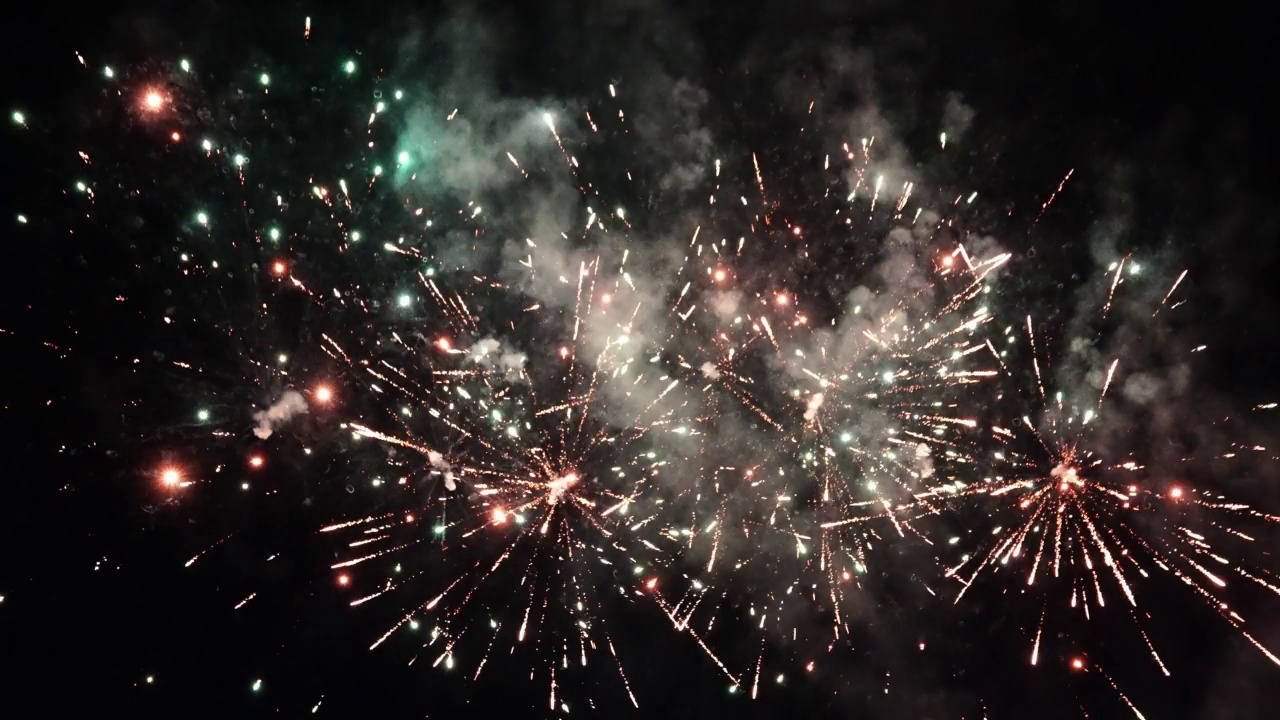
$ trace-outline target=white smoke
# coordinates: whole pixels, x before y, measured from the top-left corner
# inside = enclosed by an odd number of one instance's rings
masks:
[[[700,370],[703,375],[709,379],[716,380],[720,378],[721,374],[716,365],[708,360],[701,365]]]
[[[305,398],[301,393],[294,390],[287,390],[277,402],[264,410],[254,413],[253,418],[257,424],[253,431],[255,436],[262,440],[268,439],[274,431],[298,415],[307,413],[309,408]]]
[[[821,407],[825,399],[825,394],[820,392],[812,395],[808,401],[806,409],[803,417],[806,422],[812,422],[816,417],[818,411]]]
[[[915,452],[916,467],[919,474],[920,478],[928,478],[933,476],[935,470],[930,448],[927,443],[921,442],[916,445]]]
[[[709,304],[721,321],[726,322],[730,321],[737,312],[741,301],[741,293],[734,291],[725,291],[712,294]]]
[[[514,350],[498,339],[490,337],[485,337],[478,341],[469,349],[467,360],[488,369],[495,369],[504,371],[510,375],[518,375],[523,369],[527,360],[526,354]]]
[[[442,453],[431,449],[428,453],[428,458],[429,464],[443,475],[444,482],[446,489],[451,492],[457,489],[455,477],[452,470],[452,466],[444,457]]]

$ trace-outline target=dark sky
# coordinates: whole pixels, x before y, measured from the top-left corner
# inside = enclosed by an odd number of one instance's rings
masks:
[[[9,23],[6,105],[58,119],[38,138],[6,128],[8,246],[0,318],[9,381],[1,392],[10,459],[0,513],[0,640],[8,663],[0,683],[11,716],[128,711],[136,716],[295,717],[323,700],[318,716],[455,717],[471,713],[546,716],[545,688],[511,664],[477,684],[433,670],[407,646],[366,650],[388,617],[354,611],[329,581],[334,548],[315,533],[344,499],[322,488],[371,466],[331,447],[307,462],[281,459],[260,476],[276,492],[248,505],[221,499],[180,507],[156,501],[148,472],[174,453],[207,453],[210,464],[243,456],[254,439],[204,443],[186,422],[196,388],[219,388],[228,405],[248,403],[235,388],[263,381],[235,359],[256,349],[208,332],[158,340],[150,318],[170,304],[207,318],[257,310],[236,284],[214,297],[172,296],[150,269],[163,250],[115,235],[128,213],[81,219],[64,199],[78,137],[95,156],[128,157],[139,137],[109,133],[111,98],[76,64],[73,52],[148,71],[180,54],[209,67],[319,63],[355,51],[371,65],[421,64],[425,79],[449,75],[441,28],[457,19],[456,9],[419,4],[322,9],[294,4],[197,2],[180,10],[138,3],[80,8],[51,1]],[[489,34],[466,59],[484,66],[499,95],[528,98],[595,98],[609,81],[639,90],[685,79],[702,90],[701,120],[723,152],[759,151],[790,215],[804,220],[813,189],[789,157],[817,131],[796,106],[811,96],[827,129],[871,105],[910,157],[905,163],[935,186],[978,188],[988,208],[967,217],[968,231],[993,237],[1020,258],[1008,296],[1034,309],[1047,324],[1069,325],[1075,312],[1074,281],[1091,273],[1096,249],[1112,244],[1190,270],[1193,299],[1173,326],[1180,337],[1210,345],[1193,385],[1171,408],[1191,434],[1218,421],[1218,410],[1276,400],[1275,284],[1280,217],[1270,105],[1271,40],[1257,15],[1214,5],[1120,13],[1103,4],[947,3],[730,3],[696,10],[639,1],[471,7]],[[790,682],[756,702],[727,694],[724,676],[650,604],[608,609],[645,716],[980,718],[1129,717],[1107,680],[1062,672],[1068,650],[1057,653],[1054,669],[1027,667],[1025,629],[1037,606],[1020,606],[1019,590],[979,589],[960,606],[932,603],[915,582],[900,578],[875,583],[880,605],[850,650],[833,653],[813,678]],[[1262,718],[1280,672],[1174,580],[1158,576],[1146,586],[1150,629],[1177,673],[1164,679],[1129,641],[1109,643],[1109,632],[1134,634],[1125,624],[1063,625],[1061,635],[1079,634],[1148,718]],[[1260,641],[1280,648],[1275,598],[1246,592],[1232,597]],[[973,111],[955,160],[929,159],[950,96]],[[631,710],[606,667],[572,713]],[[191,385],[150,369],[161,354],[207,357],[206,377]],[[1258,471],[1241,489],[1249,502],[1280,512],[1275,472]],[[317,419],[298,429],[293,445],[336,446],[338,431]],[[1075,172],[1043,224],[1030,231],[1025,220],[1072,168]],[[302,135],[329,121],[322,113],[282,107]],[[158,191],[158,205],[140,213],[167,231],[181,222]],[[642,202],[658,217],[675,193],[656,181]],[[328,55],[296,49],[306,14]],[[278,330],[320,344],[304,312]],[[1274,573],[1276,532],[1262,531],[1257,558]],[[185,559],[234,531],[234,539],[188,570]],[[793,258],[799,277],[820,277],[827,265]],[[118,308],[116,293],[143,298],[140,313]],[[1251,439],[1274,438],[1274,429],[1258,421],[1246,428]],[[653,116],[675,124],[665,94],[652,107]],[[779,642],[767,659],[812,651]],[[246,613],[231,609],[248,591],[259,594]],[[1234,478],[1206,477],[1207,486],[1224,490]],[[27,227],[11,223],[19,211],[37,220]],[[909,652],[926,640],[936,653]]]

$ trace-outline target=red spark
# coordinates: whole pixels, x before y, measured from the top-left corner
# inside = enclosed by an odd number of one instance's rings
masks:
[[[177,469],[172,467],[168,467],[163,469],[161,473],[161,480],[166,486],[173,487],[177,486],[182,480],[181,472]]]
[[[337,578],[337,582],[339,586],[345,587],[349,586],[351,580],[349,575],[345,574],[340,574]]]
[[[275,275],[280,276],[284,275],[287,270],[286,264],[282,261],[275,261],[272,266],[272,270]]]
[[[264,460],[262,456],[258,455],[254,455],[249,459],[249,463],[251,467],[256,468],[260,468],[264,465]]]
[[[327,386],[321,384],[314,392],[314,396],[316,400],[322,403],[328,403],[332,398],[332,390]]]

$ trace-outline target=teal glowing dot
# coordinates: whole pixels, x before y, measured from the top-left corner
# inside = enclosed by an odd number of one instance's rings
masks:
[[[213,149],[213,145],[211,141],[207,139],[204,139],[201,144],[202,148],[206,151],[210,151]]]
[[[270,76],[266,73],[262,73],[259,78],[260,85],[267,86],[270,84]]]
[[[12,120],[15,124],[21,125],[25,125],[25,116],[22,112],[18,111],[14,111],[11,116]]]
[[[443,535],[447,528],[443,525],[437,525],[432,528],[435,535]]]
[[[408,627],[412,630],[416,630],[421,626],[417,620],[411,620]]]
[[[403,92],[400,90],[396,90],[394,94],[395,100],[399,100],[403,98]]]
[[[399,164],[407,164],[410,159],[410,155],[406,152],[401,152],[398,157]]]
[[[403,308],[405,307],[409,307],[411,303],[411,297],[407,294],[399,296],[398,301],[399,306]]]
[[[114,71],[109,65],[104,68],[104,76],[107,78],[114,78]]]
[[[77,182],[76,187],[80,192],[84,192],[88,189],[84,182]]]
[[[359,242],[361,238],[361,234],[359,230],[351,232],[351,238],[353,242]]]
[[[375,108],[375,112],[380,113],[384,111],[386,107],[385,103],[380,101],[376,104]]]
[[[840,440],[845,443],[851,442],[852,438],[851,434],[846,432],[841,434]]]
[[[210,415],[208,410],[201,409],[203,410],[198,411],[197,416],[200,421],[207,421]]]
[[[234,162],[237,167],[244,165],[247,160],[245,156],[238,154],[233,157]]]
[[[198,223],[202,225],[208,225],[209,219],[208,215],[203,212],[199,212],[196,217]]]
[[[180,62],[180,68],[185,72],[190,72],[191,66],[188,60],[182,59]]]
[[[383,174],[383,170],[382,166],[378,165],[379,166],[375,166],[373,172],[375,176],[380,176]]]
[[[343,66],[344,71],[348,74],[354,73],[356,66],[355,62],[349,59]]]
[[[272,240],[279,240],[281,234],[279,228],[270,228],[269,235]]]

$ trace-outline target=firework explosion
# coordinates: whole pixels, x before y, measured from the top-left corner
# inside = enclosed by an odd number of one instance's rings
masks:
[[[1088,635],[1058,616],[1122,612],[1163,674],[1170,675],[1141,608],[1153,576],[1167,575],[1273,664],[1280,661],[1232,608],[1225,590],[1238,580],[1280,595],[1280,581],[1255,546],[1279,518],[1194,483],[1195,468],[1171,478],[1151,450],[1095,437],[1129,362],[1119,354],[1089,368],[1088,382],[1051,370],[1048,343],[1024,308],[997,301],[1014,255],[965,230],[977,194],[928,190],[884,174],[875,137],[844,139],[790,164],[816,176],[823,193],[791,204],[775,185],[797,184],[750,150],[725,153],[684,189],[702,209],[653,208],[651,188],[670,180],[665,158],[610,161],[649,108],[630,103],[622,81],[581,104],[457,106],[352,57],[322,70],[259,65],[202,73],[199,58],[119,68],[76,56],[104,91],[65,191],[79,221],[132,234],[134,218],[156,210],[179,215],[174,240],[142,261],[178,295],[159,322],[176,328],[188,353],[167,363],[165,378],[223,402],[193,411],[208,457],[234,456],[241,465],[178,455],[144,472],[174,514],[186,512],[229,487],[254,492],[253,474],[296,446],[348,455],[347,495],[330,524],[315,528],[340,555],[328,570],[353,610],[386,620],[369,644],[481,680],[491,663],[521,663],[553,709],[568,710],[580,668],[605,662],[630,704],[642,704],[629,676],[626,612],[659,612],[726,677],[731,691],[759,696],[763,678],[779,681],[853,641],[877,595],[869,580],[898,572],[939,604],[960,603],[991,575],[1024,585],[1029,664],[1060,656],[1062,672],[1096,670],[1136,715],[1135,703],[1089,654]],[[1139,267],[1125,256],[1096,289],[1105,318]],[[1183,303],[1185,272],[1168,281],[1141,321],[1154,327]],[[63,137],[39,118],[14,113],[15,131],[54,143]],[[191,566],[227,540],[195,537]],[[1217,449],[1219,459],[1268,450],[1239,444]],[[1068,173],[1031,219],[1037,222],[1072,176]]]

